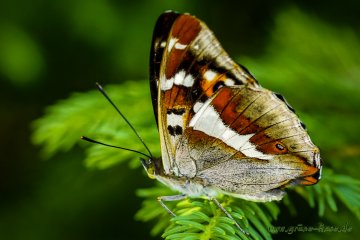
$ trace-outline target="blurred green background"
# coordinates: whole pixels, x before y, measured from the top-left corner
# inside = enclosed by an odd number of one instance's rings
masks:
[[[360,139],[359,135],[360,105],[360,88],[359,1],[204,1],[177,1],[173,0],[145,1],[75,0],[36,1],[4,0],[0,2],[0,120],[1,142],[0,193],[0,239],[150,239],[149,233],[152,225],[134,220],[134,215],[141,205],[141,199],[136,197],[135,190],[153,185],[140,168],[130,167],[125,162],[117,164],[115,160],[108,163],[89,163],[81,145],[73,145],[82,133],[61,130],[65,138],[71,136],[73,144],[63,146],[60,152],[54,150],[42,151],[35,143],[45,144],[31,133],[40,126],[30,123],[44,115],[46,107],[68,97],[74,92],[83,92],[94,89],[94,83],[117,84],[133,80],[112,91],[112,96],[133,90],[125,101],[117,102],[121,109],[131,109],[132,104],[137,101],[147,102],[145,111],[149,122],[154,123],[150,100],[147,85],[149,52],[153,27],[158,16],[165,10],[170,9],[193,14],[204,20],[215,33],[227,52],[251,71],[263,86],[282,93],[297,110],[308,127],[313,140],[323,151],[324,165],[346,175],[359,178]],[[296,207],[307,209],[291,221],[288,213],[281,213],[278,225],[323,222],[334,225],[344,225],[347,220],[354,230],[347,234],[333,233],[333,238],[351,239],[359,233],[359,222],[345,207],[340,205],[337,213],[327,212],[326,220],[318,218],[316,209],[311,210],[307,205],[295,196]],[[96,110],[88,106],[81,119],[73,123],[79,132],[82,126],[93,126],[92,133],[96,132],[98,125]],[[305,234],[297,233],[290,236],[300,239],[307,237],[320,240],[324,235],[317,233]],[[100,94],[94,92],[92,100],[100,103],[94,105],[101,109],[107,106]],[[157,139],[155,127],[151,129],[148,139]],[[159,152],[158,143],[149,141],[155,152]],[[48,129],[47,133],[50,137],[58,132]],[[121,121],[114,113],[112,121]],[[111,158],[116,158],[118,152],[114,151]],[[137,92],[142,96],[141,100],[136,98]],[[273,237],[286,238],[287,234]],[[107,110],[112,114],[110,105]],[[84,128],[84,134],[90,133]]]

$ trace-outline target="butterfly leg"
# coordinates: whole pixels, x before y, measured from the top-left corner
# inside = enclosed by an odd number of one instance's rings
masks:
[[[177,194],[179,195],[165,196],[161,196],[157,198],[157,199],[162,207],[170,214],[175,217],[176,215],[165,205],[164,201],[178,201],[186,198],[188,196],[185,194]]]
[[[248,233],[242,229],[236,221],[231,215],[220,203],[217,199],[213,197],[209,197],[209,200],[212,200],[226,215],[235,222],[235,224],[243,234],[248,235],[250,234]]]

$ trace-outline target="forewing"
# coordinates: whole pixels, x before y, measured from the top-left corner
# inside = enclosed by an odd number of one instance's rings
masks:
[[[158,89],[160,69],[162,59],[166,42],[170,31],[173,24],[175,20],[180,14],[173,12],[166,12],[159,17],[156,23],[154,28],[152,41],[150,53],[150,86],[152,101],[156,122],[158,125]]]
[[[177,170],[173,163],[174,161],[176,147],[184,131],[192,118],[204,102],[216,92],[221,86],[250,85],[254,87],[258,86],[256,81],[245,69],[234,62],[222,48],[220,44],[213,34],[205,24],[193,16],[185,14],[179,15],[172,12],[167,12],[161,16],[156,28],[161,29],[160,33],[155,33],[153,44],[153,60],[151,74],[151,86],[153,93],[157,83],[158,94],[153,94],[153,103],[157,103],[157,116],[161,138],[161,144],[164,169],[167,173],[172,171],[177,175]],[[164,38],[171,24],[171,28],[166,39]],[[161,28],[161,22],[165,23],[163,28]],[[161,58],[160,66],[158,63]]]

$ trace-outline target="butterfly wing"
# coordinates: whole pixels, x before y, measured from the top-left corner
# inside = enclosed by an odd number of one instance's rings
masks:
[[[160,16],[156,24],[154,34],[151,54],[150,81],[154,111],[155,112],[160,134],[163,164],[166,173],[178,174],[178,168],[174,163],[176,147],[191,119],[205,101],[214,94],[216,90],[223,86],[230,86],[247,84],[255,87],[259,85],[247,70],[234,62],[223,49],[214,35],[204,23],[198,19],[190,15],[171,12],[167,12]]]
[[[278,189],[291,184],[311,185],[317,182],[320,177],[321,163],[318,149],[311,141],[303,125],[282,96],[262,88],[246,69],[233,61],[222,48],[213,34],[203,22],[190,15],[168,12],[160,16],[155,28],[151,59],[151,87],[153,102],[160,134],[162,154],[162,169],[164,176],[184,177],[204,186],[249,199],[265,201],[281,198],[283,194]]]
[[[180,14],[173,12],[167,12],[159,16],[154,28],[151,48],[150,53],[150,88],[152,100],[153,108],[157,125],[158,123],[158,87],[160,72],[160,68],[162,60],[165,47],[164,44],[167,40],[170,31],[173,24],[175,20]]]
[[[248,199],[260,201],[279,200],[283,196],[283,192],[277,189],[293,184],[311,185],[318,181],[321,167],[319,150],[311,141],[303,125],[282,97],[266,89],[246,86],[236,86],[234,87],[223,87],[207,100],[190,122],[189,127],[185,129],[184,136],[176,151],[175,164],[179,167],[180,175],[202,182],[225,193]]]

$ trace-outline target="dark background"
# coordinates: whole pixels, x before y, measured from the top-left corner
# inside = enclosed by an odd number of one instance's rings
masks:
[[[148,79],[148,59],[153,26],[158,16],[165,10],[170,9],[193,14],[205,21],[215,33],[226,50],[233,56],[247,55],[255,59],[263,54],[277,13],[289,7],[294,7],[312,15],[334,27],[351,29],[357,36],[359,32],[359,13],[360,5],[358,1],[176,1],[110,1],[62,0],[49,1],[39,0],[34,1],[4,0],[0,2],[0,125],[1,140],[0,185],[0,239],[131,239],[143,239],[148,238],[151,225],[138,222],[133,219],[134,214],[139,208],[142,201],[135,196],[135,189],[152,185],[138,169],[129,169],[124,163],[105,170],[87,170],[82,161],[72,161],[83,158],[83,151],[79,148],[59,154],[48,160],[40,158],[40,150],[31,143],[31,122],[43,115],[45,107],[67,97],[73,92],[78,92],[94,89],[94,83],[98,81],[105,85],[109,83],[118,83],[130,79]]]

